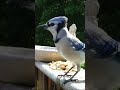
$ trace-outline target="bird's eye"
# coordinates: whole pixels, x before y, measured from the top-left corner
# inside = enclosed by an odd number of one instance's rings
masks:
[[[51,22],[50,26],[54,26],[56,24],[52,23]]]
[[[50,27],[50,25],[51,24],[47,23],[48,27]]]
[[[47,23],[48,27],[56,25],[53,23],[49,23],[51,24]]]

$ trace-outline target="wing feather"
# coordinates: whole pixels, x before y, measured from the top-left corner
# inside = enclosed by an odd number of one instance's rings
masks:
[[[85,44],[78,39],[76,38],[69,38],[69,42],[71,43],[71,47],[77,51],[82,50],[86,49],[85,48]]]

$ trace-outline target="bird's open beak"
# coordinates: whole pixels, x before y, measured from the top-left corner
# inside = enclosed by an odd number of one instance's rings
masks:
[[[46,29],[48,28],[48,25],[46,24],[41,24],[43,25],[38,25],[37,28],[41,28],[39,27]]]

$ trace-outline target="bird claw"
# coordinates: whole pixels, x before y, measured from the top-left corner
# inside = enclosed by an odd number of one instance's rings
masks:
[[[79,80],[77,79],[73,79],[72,76],[74,75],[58,75],[57,77],[59,80],[60,83],[60,79],[63,81],[60,85],[64,86],[66,83],[74,81],[75,82],[79,82]],[[67,79],[68,78],[64,76],[68,76],[69,79]],[[69,78],[69,77],[70,77],[71,78]]]
[[[74,75],[67,75],[65,76],[71,77]]]
[[[58,75],[57,78],[59,78],[67,76],[70,78],[70,77],[74,75]]]
[[[58,75],[57,78],[60,78],[64,76],[65,75]]]
[[[64,85],[69,82],[73,81],[78,82],[80,80],[76,79],[68,79],[70,80],[66,80],[63,82],[63,86]]]

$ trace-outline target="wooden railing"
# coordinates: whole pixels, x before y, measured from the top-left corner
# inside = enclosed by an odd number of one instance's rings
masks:
[[[81,80],[79,81],[81,82],[69,82],[64,85],[63,84],[64,79],[62,77],[61,79],[56,76],[63,74],[64,74],[64,71],[58,70],[52,70],[48,64],[49,61],[51,61],[64,60],[59,54],[56,49],[55,47],[41,46],[35,46],[35,56],[36,60],[35,63],[37,76],[36,81],[37,81],[36,84],[36,89],[39,90],[64,90],[62,89],[67,90],[85,90],[85,72],[82,68],[81,71],[74,77]],[[39,56],[40,54],[40,58]],[[43,52],[45,53],[42,53]],[[42,54],[44,55],[41,55]],[[74,75],[74,72],[73,73]]]

